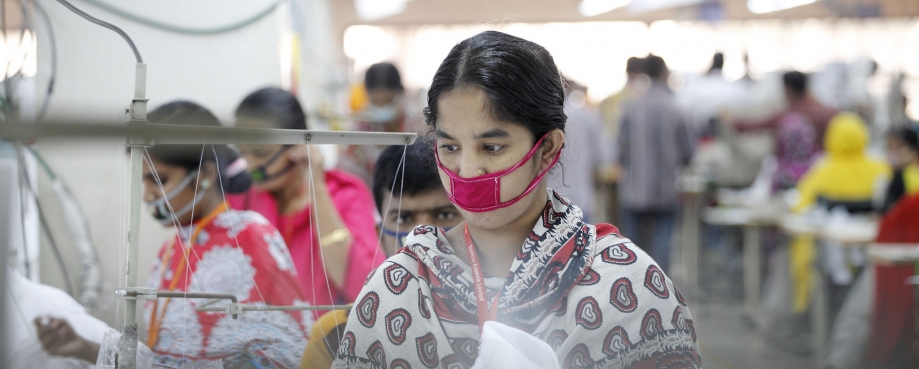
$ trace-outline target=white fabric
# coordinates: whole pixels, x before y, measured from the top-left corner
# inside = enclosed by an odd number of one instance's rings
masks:
[[[91,368],[92,364],[73,359],[49,356],[42,348],[33,322],[36,317],[49,316],[67,320],[77,334],[86,339],[98,343],[102,342],[105,333],[113,330],[107,324],[88,314],[83,307],[66,293],[56,288],[32,282],[15,271],[7,273],[8,287],[4,301],[7,313],[5,325],[8,331],[2,333],[6,336],[4,342],[10,346],[1,348],[9,353],[7,362],[0,363],[0,367],[7,369],[36,369],[53,368],[58,369],[81,368]]]
[[[471,369],[561,369],[553,349],[550,345],[534,336],[522,331],[494,321],[487,321],[484,326],[480,342],[479,355]]]

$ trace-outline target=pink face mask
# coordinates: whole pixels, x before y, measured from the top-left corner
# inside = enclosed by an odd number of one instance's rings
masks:
[[[450,189],[447,194],[452,203],[465,210],[472,212],[486,212],[510,206],[532,192],[547,173],[558,161],[561,154],[560,149],[550,166],[535,177],[523,193],[507,201],[501,202],[501,178],[511,173],[522,166],[533,157],[547,135],[544,135],[520,162],[505,170],[476,177],[464,178],[446,168],[441,162],[435,148],[435,152],[438,167],[445,172],[450,179]]]

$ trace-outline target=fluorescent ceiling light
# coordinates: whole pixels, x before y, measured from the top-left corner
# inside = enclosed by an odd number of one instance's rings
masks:
[[[749,11],[756,14],[760,14],[774,12],[784,10],[809,4],[816,2],[818,0],[748,0],[747,5]]]
[[[640,14],[665,9],[685,6],[697,4],[704,2],[704,0],[636,0],[628,4],[627,10],[632,14]]]
[[[364,21],[372,21],[388,17],[399,14],[405,11],[407,2],[411,0],[354,0],[356,11],[359,18]]]
[[[577,8],[582,16],[590,17],[605,13],[624,6],[630,3],[633,0],[581,0]]]

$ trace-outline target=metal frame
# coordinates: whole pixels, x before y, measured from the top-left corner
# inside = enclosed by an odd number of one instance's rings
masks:
[[[234,301],[223,308],[209,307],[216,301],[211,301],[199,307],[198,311],[224,311],[235,316],[248,311],[277,310],[327,310],[348,309],[350,305],[336,306],[248,306],[237,303],[235,296],[206,294],[181,293],[166,291],[155,291],[137,287],[140,213],[142,190],[143,149],[156,144],[246,144],[255,145],[278,144],[393,145],[410,145],[418,138],[416,133],[387,133],[323,131],[247,128],[153,124],[146,122],[146,100],[144,96],[145,74],[145,64],[138,64],[135,94],[130,110],[131,122],[122,125],[104,124],[97,122],[77,122],[68,124],[12,123],[0,125],[0,138],[15,140],[31,140],[39,138],[78,139],[123,138],[130,151],[130,197],[128,243],[126,271],[126,287],[115,290],[116,297],[125,300],[122,341],[119,345],[123,356],[119,360],[119,369],[133,369],[136,365],[136,350],[128,349],[137,347],[137,300],[163,297],[229,299]]]

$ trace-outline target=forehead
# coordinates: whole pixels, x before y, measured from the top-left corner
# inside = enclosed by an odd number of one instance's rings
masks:
[[[521,125],[499,120],[494,117],[489,110],[489,102],[486,94],[481,89],[469,87],[456,89],[443,94],[438,100],[437,129],[445,132],[456,138],[471,136],[495,129],[502,129],[514,135],[519,134],[525,135],[529,132]]]

